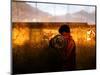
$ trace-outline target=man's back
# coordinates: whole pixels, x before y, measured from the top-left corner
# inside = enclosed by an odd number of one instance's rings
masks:
[[[76,61],[76,48],[75,43],[71,36],[67,37],[68,38],[65,37],[67,44],[64,50],[62,51],[64,51],[63,54],[64,52],[63,56],[64,54],[63,59],[64,57],[63,64],[63,68],[66,70],[74,70],[75,69]]]

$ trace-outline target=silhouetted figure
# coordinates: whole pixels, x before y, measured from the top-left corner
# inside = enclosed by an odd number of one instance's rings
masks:
[[[75,70],[76,66],[75,68],[76,64],[76,58],[74,57],[76,57],[75,53],[76,55],[75,51],[76,47],[75,49],[75,43],[70,34],[70,29],[68,25],[62,25],[59,29],[59,31],[60,35],[56,35],[55,37],[50,40],[50,46],[51,50],[50,48],[51,52],[48,54],[52,55],[49,57],[49,62],[51,66],[51,69],[54,71],[63,71],[66,70],[64,71],[69,70]]]

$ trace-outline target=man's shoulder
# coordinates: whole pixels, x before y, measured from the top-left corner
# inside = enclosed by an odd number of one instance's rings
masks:
[[[76,47],[75,41],[71,38],[70,40],[69,38],[68,46],[72,48],[75,47]]]

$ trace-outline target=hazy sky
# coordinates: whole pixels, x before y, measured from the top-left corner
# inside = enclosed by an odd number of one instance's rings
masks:
[[[78,16],[73,14],[73,17],[69,15],[70,16],[67,21],[69,20],[70,21],[80,22],[84,22],[93,23],[94,25],[95,21],[95,15],[88,14],[87,13],[85,17],[84,15],[85,13],[83,11],[90,13],[93,13],[91,12],[96,13],[94,12],[95,10],[95,6],[91,6],[81,5],[74,5],[76,4],[73,5],[69,3],[70,4],[65,3],[67,4],[58,4],[44,3],[37,3],[31,2],[27,1],[29,2],[16,2],[19,3],[26,3],[33,7],[37,8],[42,11],[46,12],[52,15],[53,16],[57,16],[62,17],[60,16],[64,17],[65,15],[65,14],[70,13],[74,13],[78,12],[82,10],[82,12],[79,12],[82,14],[78,15]],[[65,21],[65,19],[64,18],[60,20],[61,22]],[[34,19],[35,21],[37,20],[33,18],[32,22]],[[41,21],[43,20],[41,19],[37,19]],[[54,21],[59,21],[55,19]],[[30,20],[29,18],[28,21]],[[30,12],[29,10],[28,12]],[[24,19],[23,21],[25,21]]]
[[[90,13],[94,11],[95,9],[95,7],[93,6],[87,6],[73,5],[65,5],[55,4],[51,4],[39,3],[35,4],[37,3],[26,3],[28,4],[32,6],[32,7],[36,7],[41,10],[50,14],[54,16],[54,15],[58,16],[59,15],[63,15],[67,13],[73,13],[83,10]]]
[[[63,15],[67,13],[74,13],[81,10],[84,10],[88,12],[91,12],[95,10],[95,7],[83,6],[69,5],[63,5],[55,4],[57,5],[53,4],[48,4],[38,3],[37,6],[40,10],[47,12],[52,15]],[[90,4],[94,5],[97,3],[93,0],[57,0],[57,2],[62,3],[62,2],[65,3],[70,3],[79,4],[83,4],[92,5]],[[18,1],[34,1],[47,2],[56,2],[56,0],[15,0]],[[34,7],[36,7],[36,4],[32,3],[27,3]]]
[[[90,4],[95,5],[97,4],[97,1],[95,0],[15,0],[18,1],[35,1],[48,2],[56,2],[63,3],[61,2],[65,3],[69,3],[80,4],[87,4],[92,5]]]

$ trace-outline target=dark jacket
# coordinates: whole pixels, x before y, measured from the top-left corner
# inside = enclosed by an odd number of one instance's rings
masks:
[[[63,49],[62,62],[63,67],[61,67],[65,70],[74,70],[76,67],[76,48],[75,43],[71,36],[67,37],[68,38],[65,37],[67,44],[65,48],[66,49]]]
[[[62,71],[66,70],[64,71],[69,70],[75,70],[76,66],[75,68],[76,64],[76,55],[75,50],[76,48],[75,43],[71,36],[67,37],[68,38],[64,37],[67,43],[66,47],[63,49],[57,50],[59,49],[52,48],[52,46],[50,46],[48,57],[49,62],[48,60],[50,68],[49,69],[51,68],[51,70],[56,71],[61,71],[62,69]]]

